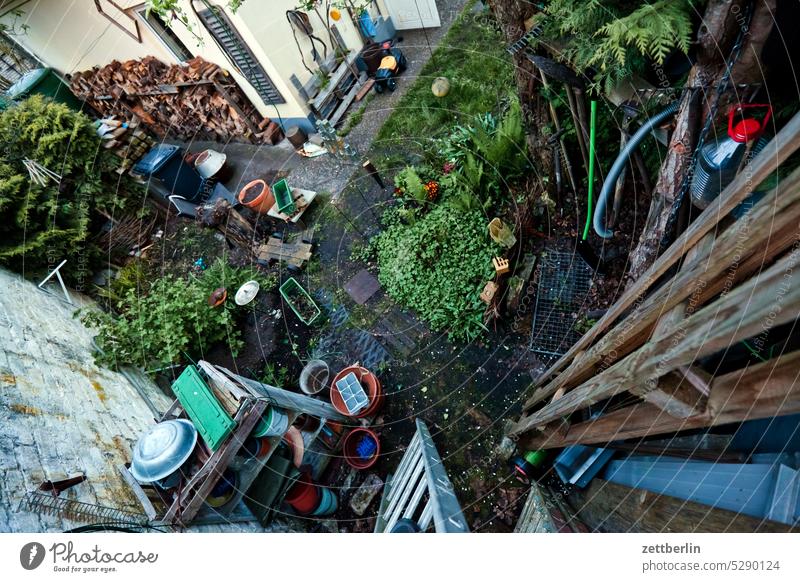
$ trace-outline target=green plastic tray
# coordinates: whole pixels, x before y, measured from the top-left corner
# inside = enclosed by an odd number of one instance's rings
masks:
[[[279,291],[281,295],[295,314],[304,324],[309,325],[321,314],[321,310],[316,304],[306,290],[291,276],[280,286]],[[296,301],[306,301],[309,309],[309,313],[301,313]]]
[[[189,417],[208,446],[212,451],[218,449],[224,441],[232,432],[236,424],[219,402],[216,397],[200,375],[195,366],[190,365],[186,367],[182,374],[172,383],[172,389]]]
[[[272,192],[277,204],[278,212],[287,215],[292,215],[296,210],[296,206],[292,194],[292,192],[285,179],[281,179],[272,186]]]

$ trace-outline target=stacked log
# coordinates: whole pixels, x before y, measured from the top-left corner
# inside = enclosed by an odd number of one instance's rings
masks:
[[[197,57],[182,65],[168,65],[149,55],[141,60],[114,61],[103,67],[77,73],[70,77],[72,91],[106,117],[114,115],[125,118],[134,115],[153,131],[162,138],[168,136],[184,140],[205,139],[222,142],[237,141],[275,144],[283,138],[280,127],[268,118],[261,116],[230,74],[219,66]]]
[[[111,152],[118,159],[117,173],[123,174],[131,169],[156,142],[144,129],[139,119],[131,114],[128,119],[119,119],[112,117],[101,119],[95,122],[98,136],[101,138],[103,147]]]

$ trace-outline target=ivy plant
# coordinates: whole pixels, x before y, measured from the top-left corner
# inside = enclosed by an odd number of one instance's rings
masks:
[[[476,210],[463,212],[450,204],[436,205],[429,213],[408,224],[396,222],[376,238],[375,244],[379,267],[379,280],[390,295],[401,304],[416,311],[435,331],[447,330],[453,340],[466,341],[475,338],[483,330],[482,315],[485,307],[479,297],[481,290],[493,273],[491,260],[497,249],[489,238],[484,215]]]

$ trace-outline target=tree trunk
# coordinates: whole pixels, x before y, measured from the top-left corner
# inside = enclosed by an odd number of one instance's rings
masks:
[[[670,211],[687,173],[691,171],[692,155],[700,132],[716,94],[716,87],[725,73],[726,63],[741,27],[748,24],[743,21],[747,0],[711,0],[708,5],[698,35],[697,61],[690,71],[686,86],[700,90],[686,92],[676,119],[675,126],[653,195],[647,219],[638,243],[630,256],[629,285],[643,274],[655,260],[661,251],[660,244],[665,234]],[[744,43],[731,77],[731,83],[748,83],[762,80],[763,74],[760,58],[762,48],[772,28],[776,0],[757,0],[749,28],[745,33]],[[724,112],[724,106],[734,96],[738,102],[742,100],[741,92],[729,91],[721,99],[719,112]],[[684,199],[683,205],[691,204],[690,200]],[[712,131],[706,139],[713,139]]]
[[[541,97],[539,90],[541,86],[535,66],[524,54],[523,49],[513,57],[516,83],[521,106],[526,122],[528,151],[536,176],[539,192],[544,191],[548,182],[542,178],[549,175],[553,155],[547,143],[547,136],[538,129],[549,124],[547,101]],[[537,10],[532,3],[526,0],[489,0],[488,5],[495,16],[508,44],[516,42],[526,33],[525,20],[531,17]]]

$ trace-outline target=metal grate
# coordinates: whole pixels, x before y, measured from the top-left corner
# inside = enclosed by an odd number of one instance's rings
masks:
[[[540,256],[539,279],[532,325],[530,350],[551,357],[560,357],[583,335],[576,329],[577,317],[590,287],[592,275],[592,271],[579,255],[561,251],[547,250]]]
[[[107,524],[131,524],[144,525],[148,523],[148,519],[146,515],[119,509],[87,503],[60,497],[56,497],[51,494],[30,490],[20,502],[18,511],[28,511],[42,515],[51,515],[78,522],[91,523],[101,522]]]

